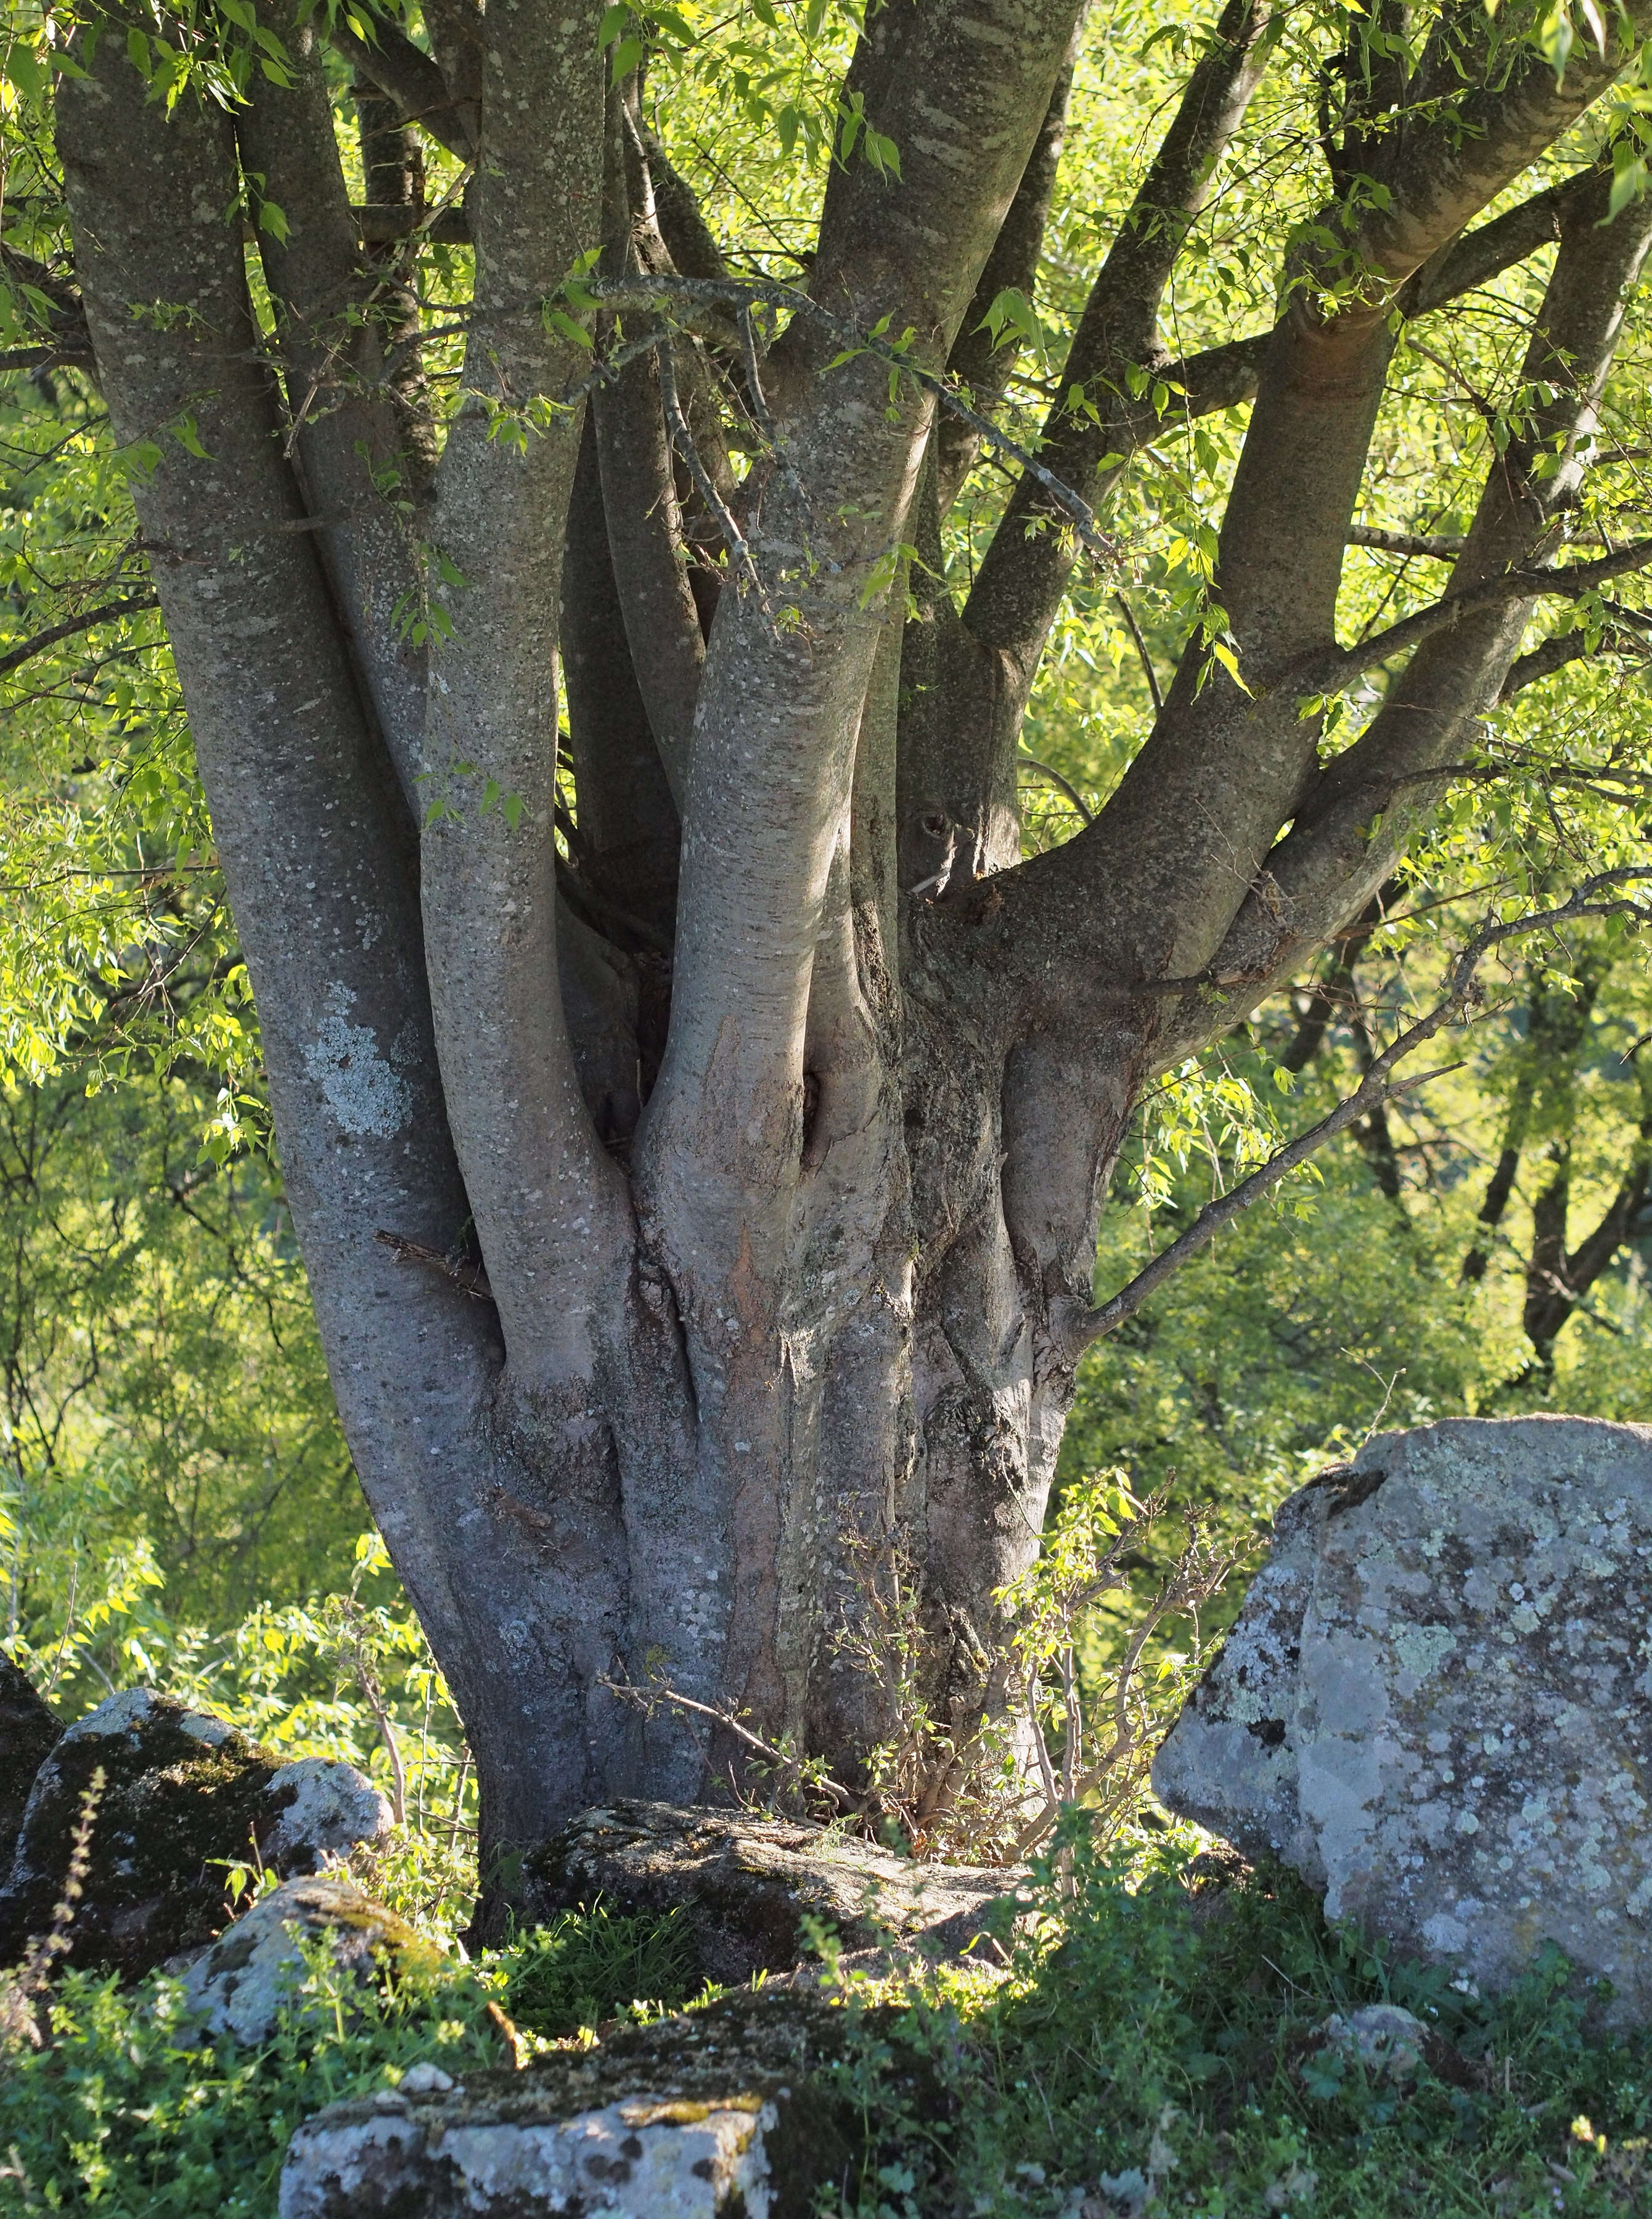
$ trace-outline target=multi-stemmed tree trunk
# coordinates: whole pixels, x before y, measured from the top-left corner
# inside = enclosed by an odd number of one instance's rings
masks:
[[[1133,1107],[1152,1077],[1225,1029],[1371,899],[1481,713],[1568,650],[1516,663],[1534,612],[1639,557],[1568,554],[1564,522],[1652,213],[1634,199],[1606,223],[1611,157],[1477,222],[1609,86],[1631,52],[1579,39],[1559,82],[1529,4],[1349,17],[1349,52],[1326,69],[1326,211],[1283,253],[1278,323],[1172,364],[1158,315],[1201,203],[1276,48],[1266,0],[1233,0],[1206,39],[1088,295],[1045,435],[960,607],[937,580],[939,532],[980,438],[939,387],[993,407],[1010,361],[981,323],[1003,291],[1032,291],[1077,42],[1108,34],[1072,0],[885,0],[858,42],[843,100],[897,151],[834,164],[804,289],[755,329],[684,183],[599,52],[600,0],[425,1],[431,57],[386,22],[376,47],[338,32],[357,71],[375,208],[351,210],[315,30],[264,4],[292,83],[251,71],[243,103],[152,90],[118,15],[80,31],[57,90],[57,136],[96,377],[119,439],[142,451],[135,494],[258,1000],[284,1172],[345,1428],[369,1500],[454,1691],[479,1761],[488,1857],[607,1793],[702,1794],[739,1759],[732,1737],[625,1704],[606,1682],[661,1675],[682,1694],[851,1764],[880,1724],[830,1640],[873,1551],[899,1538],[921,1567],[937,1700],[968,1706],[998,1587],[1032,1559],[1090,1312],[1097,1214]],[[1096,507],[1140,442],[1248,401],[1211,606],[1129,770],[1093,824],[1035,861],[1019,860],[1015,749],[1039,658],[1087,535],[1063,486]],[[1439,604],[1351,650],[1337,643],[1338,583],[1390,359],[1403,327],[1557,239],[1515,425]],[[406,116],[475,165],[464,197],[425,227],[475,248],[460,395],[438,438],[409,333],[412,262],[391,244],[423,214]],[[1354,743],[1322,759],[1317,699],[1382,670],[1388,685]],[[578,320],[622,360],[587,407]],[[274,331],[262,337],[243,237],[255,238]],[[1133,372],[1146,368],[1174,395],[1167,420]]]

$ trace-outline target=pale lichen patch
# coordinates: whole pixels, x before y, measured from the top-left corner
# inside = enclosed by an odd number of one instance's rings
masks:
[[[379,1048],[376,1033],[371,1028],[349,1022],[346,1013],[356,998],[348,988],[335,983],[328,991],[325,1013],[314,1040],[305,1051],[305,1066],[343,1129],[352,1135],[391,1138],[410,1120],[413,1108],[412,1089]]]

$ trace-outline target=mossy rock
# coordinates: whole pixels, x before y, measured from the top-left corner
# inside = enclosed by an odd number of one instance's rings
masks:
[[[789,1972],[808,1955],[805,1922],[812,1917],[835,1930],[846,1950],[857,1952],[894,1941],[937,1957],[965,1955],[993,1924],[992,1906],[1011,1894],[1024,1874],[1017,1871],[918,1864],[807,1823],[702,1806],[684,1807],[637,1800],[589,1810],[568,1823],[525,1861],[523,1874],[526,1915],[538,1918],[601,1900],[612,1912],[662,1914],[681,1905],[703,1975],[725,1984],[743,1983],[755,1972]]]
[[[301,1943],[320,1942],[351,1979],[366,1984],[387,1975],[396,1981],[429,1982],[446,1962],[439,1950],[394,1911],[374,1901],[343,1874],[322,1874],[289,1880],[265,1894],[231,1924],[193,1963],[185,1976],[185,1994],[205,2036],[231,2036],[245,2045],[259,2046],[270,2038],[283,2005],[291,2004],[308,1970]]]
[[[418,2067],[403,2086],[327,2107],[294,2134],[283,2173],[280,2211],[288,2219],[525,2219],[623,2211],[630,2219],[811,2219],[821,2188],[832,2185],[855,2197],[864,2168],[877,2157],[865,2144],[862,2111],[835,2070],[854,2053],[878,2059],[879,2112],[913,2109],[934,2129],[944,2123],[947,2104],[923,2060],[901,2048],[895,2011],[843,2009],[815,1994],[757,1992],[615,2034],[592,2049],[565,2053],[519,2073],[482,2070],[458,2083]]]
[[[28,1799],[39,1770],[62,1734],[63,1725],[17,1666],[0,1654],[0,1880],[9,1871]]]
[[[358,1842],[377,1838],[388,1826],[385,1801],[353,1768],[308,1760],[289,1764],[219,1719],[138,1689],[112,1697],[62,1734],[39,1771],[27,1804],[9,1880],[0,1893],[0,1964],[16,1961],[30,1937],[51,1927],[70,1863],[74,1828],[96,1769],[104,1774],[91,1831],[89,1868],[67,1931],[71,1963],[116,1970],[130,1980],[211,1942],[228,1921],[224,1866],[258,1857],[283,1875],[312,1871]]]

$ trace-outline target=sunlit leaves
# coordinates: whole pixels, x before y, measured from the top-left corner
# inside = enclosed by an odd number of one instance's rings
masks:
[[[8,771],[0,832],[0,1086],[35,1085],[68,1063],[85,1087],[186,1062],[216,1073],[225,1095],[203,1138],[214,1156],[262,1135],[257,1035],[245,970],[237,958],[208,816],[158,615],[140,611],[74,633],[26,659],[0,681]],[[20,648],[81,611],[140,600],[147,580],[126,486],[126,457],[111,450],[95,410],[78,398],[54,407],[25,387],[0,413],[0,450],[11,485],[0,514],[0,650]],[[200,444],[187,420],[172,429],[181,444]]]

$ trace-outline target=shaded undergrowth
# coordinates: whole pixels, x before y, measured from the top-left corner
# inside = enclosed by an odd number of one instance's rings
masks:
[[[835,1989],[848,2010],[894,2000],[901,2011],[866,2013],[837,2073],[865,2127],[869,2157],[858,2176],[819,2185],[820,2208],[883,2219],[1114,2219],[1114,2214],[1364,2219],[1535,2219],[1537,2214],[1605,2219],[1652,2211],[1652,2042],[1598,2030],[1599,2003],[1552,1954],[1495,2005],[1427,1969],[1398,1964],[1322,1921],[1313,1897],[1286,1874],[1214,1875],[1192,1830],[1136,1831],[1104,1853],[1074,1837],[1031,1893],[996,1970],[950,1967],[879,1984],[851,1977]],[[12,2050],[0,2074],[0,2212],[272,2219],[284,2142],[300,2119],[329,2100],[380,2086],[425,2056],[456,2071],[504,2061],[493,2002],[541,2042],[687,2001],[699,1984],[680,1921],[617,1917],[601,1907],[562,1917],[476,1963],[363,1994],[315,1955],[287,2018],[263,2048],[190,2048],[177,1984],[156,1975],[133,1990],[78,1972],[55,1983],[47,2045]],[[1432,2030],[1432,2064],[1399,2087],[1322,2056],[1311,2037],[1328,2013],[1385,1999],[1415,2011]],[[913,2048],[925,2054],[949,2100],[917,2110],[901,2093]]]
[[[1579,1985],[1557,1952],[1545,1952],[1517,1989],[1493,2005],[1441,1969],[1397,1962],[1324,1921],[1314,1897],[1285,1872],[1209,1880],[1192,1829],[1140,1833],[1106,1853],[1073,1837],[1070,1899],[1048,1873],[1040,1908],[1009,1947],[1009,1972],[990,1997],[942,1973],[910,1989],[906,2029],[932,2049],[958,2094],[954,2125],[938,2135],[921,2121],[886,2122],[877,2171],[843,2200],[882,2219],[942,2210],[972,2219],[997,2215],[1198,2214],[1202,2219],[1314,2212],[1329,2219],[1535,2219],[1535,2215],[1652,2213],[1652,2039],[1601,2031],[1602,1993]],[[1328,2016],[1379,2001],[1403,2005],[1430,2029],[1430,2063],[1400,2085],[1349,2066],[1313,2037]]]

